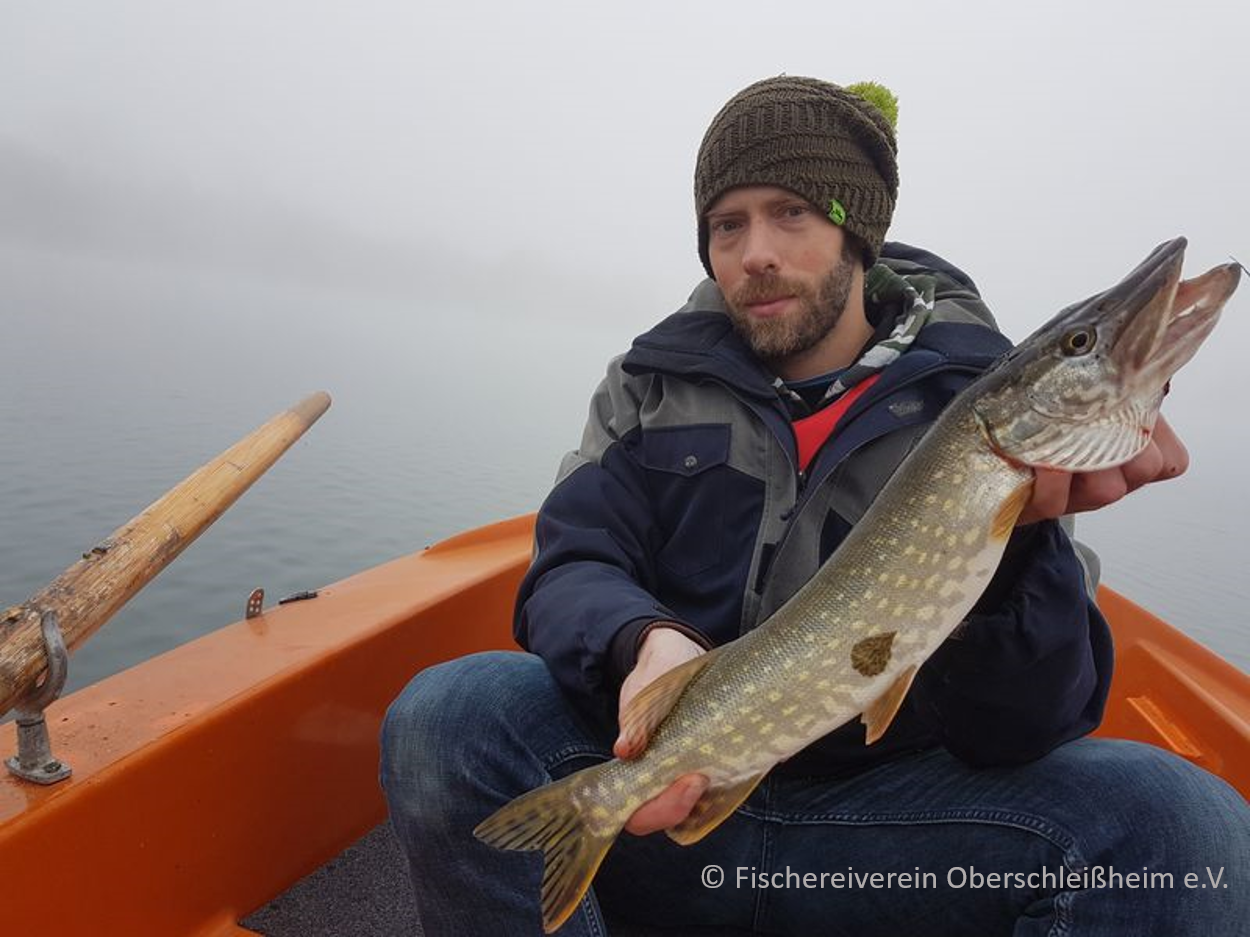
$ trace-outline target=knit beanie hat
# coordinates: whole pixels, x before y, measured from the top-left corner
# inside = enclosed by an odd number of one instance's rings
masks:
[[[706,212],[727,189],[749,185],[775,185],[800,194],[862,243],[866,269],[875,263],[892,217],[898,190],[897,149],[893,125],[898,101],[888,89],[869,83],[843,88],[821,80],[783,75],[754,83],[735,95],[712,120],[699,149],[694,180],[699,256],[711,277]]]

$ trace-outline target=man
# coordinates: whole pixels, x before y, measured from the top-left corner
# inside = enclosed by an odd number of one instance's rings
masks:
[[[601,759],[638,755],[614,727],[619,707],[666,670],[759,624],[815,572],[944,405],[1008,347],[966,276],[930,253],[884,242],[897,191],[894,129],[877,105],[849,90],[811,79],[781,77],[758,82],[736,95],[714,119],[699,150],[695,181],[700,256],[710,275],[684,308],[635,341],[597,390],[581,447],[567,459],[538,519],[536,553],[517,600],[516,638],[531,654],[479,654],[420,673],[391,708],[384,731],[383,782],[429,934],[537,933],[540,856],[496,851],[472,839],[471,828],[514,796]],[[679,848],[662,835],[620,838],[595,878],[594,895],[617,916],[683,930],[706,924],[787,934],[1231,934],[1250,922],[1245,873],[1250,831],[1244,800],[1220,781],[1147,745],[1082,739],[1100,720],[1112,664],[1109,629],[1090,598],[1086,571],[1056,517],[1107,503],[1141,484],[1184,471],[1185,450],[1163,424],[1148,450],[1121,470],[1084,477],[1042,474],[998,572],[968,619],[922,670],[888,732],[870,747],[858,721],[833,732],[775,769],[738,811],[701,843]],[[1055,873],[1100,866],[1173,873],[1175,889],[1148,891],[1012,880],[1008,886],[970,890],[952,870]],[[636,812],[626,830],[643,835],[675,825],[693,808],[707,781],[691,774]],[[895,874],[893,887],[760,888],[756,874],[846,872]],[[605,932],[593,896],[560,930],[572,936]],[[1217,892],[1182,889],[1184,873],[1223,866],[1230,886]],[[905,887],[898,875],[936,873],[937,887]]]

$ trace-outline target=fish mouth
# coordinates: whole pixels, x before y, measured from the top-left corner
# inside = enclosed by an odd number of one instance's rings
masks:
[[[1115,318],[1121,318],[1108,355],[1126,382],[1138,386],[1162,387],[1195,353],[1217,322],[1221,309],[1238,284],[1242,266],[1235,262],[1218,266],[1193,279],[1180,280],[1186,242],[1184,238],[1177,238],[1158,247],[1135,271],[1101,297],[1094,307],[1095,312],[1111,312]],[[1122,304],[1123,316],[1116,316],[1112,310]]]
[[[1190,280],[1180,279],[1187,241],[1181,237],[1157,246],[1135,269],[1113,287],[1066,308],[1012,351],[986,377],[986,388],[971,408],[989,448],[1012,463],[1071,471],[1095,471],[1128,462],[1149,442],[1169,380],[1195,353],[1217,323],[1222,308],[1238,284],[1242,267],[1234,260]]]

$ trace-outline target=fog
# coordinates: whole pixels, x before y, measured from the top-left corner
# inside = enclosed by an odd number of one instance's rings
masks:
[[[1234,256],[1249,259],[1246,13],[1240,5],[1200,1],[1179,5],[1129,3],[967,4],[689,3],[82,3],[0,4],[0,335],[7,359],[0,381],[3,602],[18,601],[192,468],[304,392],[325,387],[337,401],[294,468],[235,508],[246,516],[270,511],[265,536],[280,539],[293,586],[315,585],[469,524],[536,506],[565,448],[575,445],[588,396],[608,357],[680,303],[703,274],[696,253],[691,181],[696,150],[709,119],[743,85],[779,73],[884,83],[898,95],[901,192],[891,237],[930,248],[971,273],[1007,333],[1021,338],[1060,307],[1114,283],[1162,240],[1187,235],[1191,275]],[[1248,451],[1238,398],[1229,398],[1250,332],[1250,298],[1236,296],[1210,343],[1176,381],[1166,411],[1193,453],[1192,472],[1088,520],[1113,580],[1245,661],[1241,534],[1250,520],[1239,471]],[[233,519],[234,547],[194,547],[169,575],[168,605],[129,613],[154,620],[197,611],[199,630],[237,617],[242,602],[213,606],[221,566],[259,534]],[[311,516],[328,525],[314,557],[297,547]],[[318,477],[351,494],[341,516]],[[191,412],[196,432],[173,429]]]

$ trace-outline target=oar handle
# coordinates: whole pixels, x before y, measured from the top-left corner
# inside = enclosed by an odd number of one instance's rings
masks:
[[[71,650],[86,640],[231,506],[330,406],[330,395],[318,391],[268,421],[182,481],[138,515],[104,539],[46,587],[21,604],[8,609],[0,619],[0,715],[9,710],[30,692],[47,665],[39,623],[45,613],[51,611],[58,616],[65,643]]]

